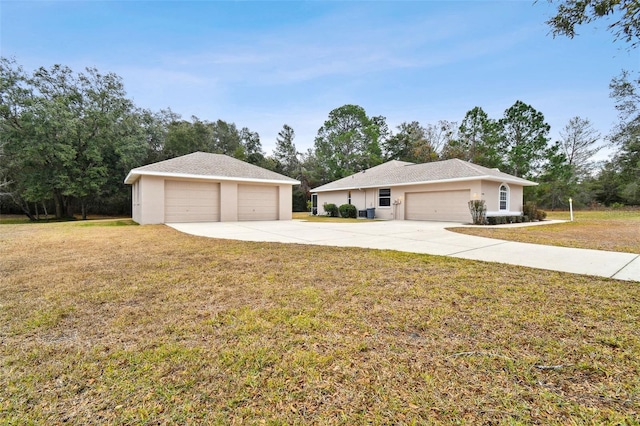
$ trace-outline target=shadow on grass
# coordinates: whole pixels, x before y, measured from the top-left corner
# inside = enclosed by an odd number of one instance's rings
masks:
[[[80,226],[124,226],[139,225],[131,219],[125,218],[107,218],[109,219],[101,218],[83,220],[76,218],[56,218],[40,219],[33,221],[26,217],[16,216],[10,216],[0,217],[0,225],[32,224],[63,223],[71,222],[76,223]]]

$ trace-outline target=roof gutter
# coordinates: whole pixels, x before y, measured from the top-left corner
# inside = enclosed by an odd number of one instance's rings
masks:
[[[516,184],[524,186],[537,186],[538,183],[522,179],[504,178],[488,175],[484,176],[479,176],[459,178],[444,179],[428,181],[413,182],[409,182],[393,184],[362,185],[325,189],[312,189],[311,192],[314,193],[327,192],[343,190],[368,189],[386,187],[411,186],[442,183],[463,182],[468,181],[483,180],[497,182],[502,182],[512,184]]]
[[[201,175],[177,173],[159,172],[136,170],[135,169],[130,171],[124,181],[125,184],[133,184],[143,175],[149,176],[168,177],[176,178],[195,179],[211,181],[234,181],[258,183],[281,184],[299,185],[301,182],[297,180],[293,179],[287,181],[272,179],[249,178],[233,177],[223,176]]]

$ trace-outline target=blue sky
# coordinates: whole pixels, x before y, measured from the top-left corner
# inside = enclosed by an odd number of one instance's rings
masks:
[[[325,1],[289,2],[155,1],[0,1],[0,53],[6,57],[12,57],[28,71],[61,63],[79,71],[89,66],[121,75],[128,95],[140,107],[158,110],[169,107],[187,119],[193,115],[207,121],[222,119],[259,132],[264,150],[271,153],[277,134],[285,123],[294,128],[299,151],[312,147],[314,137],[331,110],[348,103],[363,106],[369,115],[383,115],[392,129],[405,120],[434,125],[440,119],[460,122],[467,111],[479,105],[493,118],[501,118],[504,110],[520,99],[545,114],[553,139],[573,115],[588,118],[604,136],[617,120],[607,84],[623,69],[640,69],[640,55],[621,43],[615,44],[604,23],[580,29],[576,39],[552,38],[545,23],[553,11],[546,1],[419,1],[405,2]]]

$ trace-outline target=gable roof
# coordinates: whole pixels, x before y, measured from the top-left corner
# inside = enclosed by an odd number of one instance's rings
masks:
[[[227,181],[240,181],[298,185],[299,181],[280,174],[226,155],[201,152],[196,152],[186,155],[132,169],[123,182],[131,185],[143,175],[148,175],[169,177],[192,178]]]
[[[384,187],[458,181],[483,180],[510,183],[525,186],[533,186],[537,183],[501,172],[496,169],[492,169],[458,159],[451,159],[442,161],[417,164],[408,162],[393,160],[313,189],[312,192],[323,192],[327,191]]]

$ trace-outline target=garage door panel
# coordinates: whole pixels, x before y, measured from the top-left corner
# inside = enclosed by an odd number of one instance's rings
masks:
[[[174,181],[168,179],[165,183],[165,223],[219,221],[219,184],[210,182]]]
[[[279,207],[278,196],[278,188],[273,186],[249,185],[238,185],[238,221],[266,220],[277,220]]]
[[[455,190],[453,191],[437,191],[413,193],[407,193],[405,197],[405,219],[410,220],[453,221],[462,222],[468,222],[470,219],[470,214],[468,208],[468,202],[470,198],[470,190]]]

